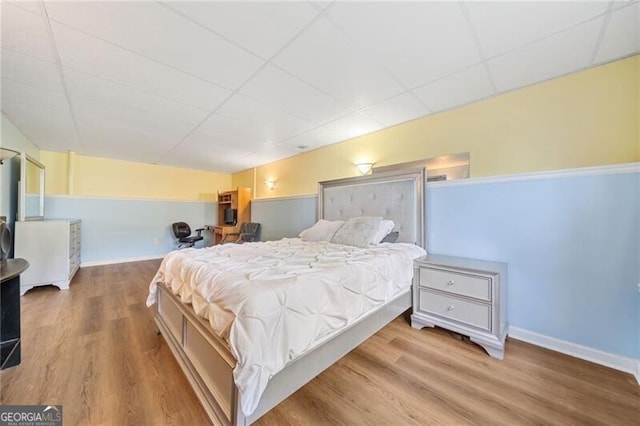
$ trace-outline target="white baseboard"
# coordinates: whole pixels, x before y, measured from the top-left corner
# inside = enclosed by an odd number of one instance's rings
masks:
[[[162,259],[165,255],[151,255],[153,256],[148,256],[129,258],[114,259],[95,261],[81,262],[81,267],[86,267],[106,265],[133,262],[151,260],[158,259]]]
[[[613,354],[540,334],[521,328],[510,326],[509,333],[509,337],[549,349],[558,352],[605,366],[634,375],[640,385],[640,360]]]

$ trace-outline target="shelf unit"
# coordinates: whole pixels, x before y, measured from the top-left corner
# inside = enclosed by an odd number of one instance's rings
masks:
[[[218,222],[214,229],[214,244],[218,244],[223,240],[227,233],[238,232],[240,225],[251,220],[250,202],[251,198],[251,189],[247,187],[240,187],[236,189],[222,192],[218,192],[217,208],[218,218]],[[228,225],[224,223],[224,211],[228,208],[232,208],[237,210],[237,220],[235,225]]]

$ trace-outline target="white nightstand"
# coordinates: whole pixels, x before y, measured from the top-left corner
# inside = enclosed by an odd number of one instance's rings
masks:
[[[505,339],[508,333],[507,308],[507,264],[503,263],[440,255],[429,255],[414,260],[413,302],[412,327],[420,329],[426,326],[439,326],[469,336],[471,340],[484,348],[490,356],[503,360]]]

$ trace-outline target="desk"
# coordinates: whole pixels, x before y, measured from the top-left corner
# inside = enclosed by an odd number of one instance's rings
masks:
[[[238,226],[214,226],[210,228],[213,230],[214,238],[214,244],[220,244],[225,238],[228,233],[238,232]]]
[[[27,261],[23,259],[9,259],[0,266],[0,369],[11,367],[19,364],[21,360],[20,339],[20,274],[30,266]]]

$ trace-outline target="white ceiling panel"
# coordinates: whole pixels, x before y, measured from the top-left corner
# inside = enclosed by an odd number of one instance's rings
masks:
[[[268,65],[264,68],[245,86],[241,89],[242,93],[260,102],[283,110],[291,114],[319,124],[338,118],[352,112],[350,108],[339,103],[330,96],[314,88],[272,65]]]
[[[509,90],[546,80],[583,69],[589,65],[602,24],[603,19],[599,18],[537,42],[512,52],[488,61],[494,80],[499,91]]]
[[[273,62],[317,88],[344,102],[357,109],[365,107],[404,91],[401,85],[385,70],[379,66],[342,35],[339,31],[323,18],[319,18],[295,40],[274,58]]]
[[[346,35],[375,56],[382,63],[409,89],[460,70],[477,63],[481,60],[459,4],[451,2],[339,2],[331,5],[327,11],[330,21],[339,27]]]
[[[183,135],[202,121],[208,113],[204,110],[188,106],[156,95],[152,95],[145,92],[80,72],[65,68],[64,72],[71,100],[82,99],[99,103],[105,106],[123,110],[129,113],[142,114],[157,122],[159,128],[174,128]]]
[[[87,146],[92,145],[92,140],[106,141],[116,134],[119,139],[125,139],[130,143],[146,144],[151,147],[155,146],[154,151],[161,152],[177,144],[192,128],[189,118],[177,116],[172,120],[168,120],[156,111],[140,110],[132,107],[128,108],[120,105],[113,105],[88,99],[72,97],[77,125],[81,138]],[[136,137],[141,138],[136,142]]]
[[[640,53],[640,5],[636,3],[624,8],[616,10],[612,14],[605,33],[600,45],[599,51],[596,58],[596,62],[604,62],[630,55]]]
[[[1,97],[2,101],[2,110],[19,129],[37,146],[42,149],[46,147],[56,147],[64,151],[77,148],[78,142],[74,124],[65,95],[60,92],[48,90],[11,80],[2,79]]]
[[[261,129],[256,125],[247,125],[247,121],[241,121],[218,114],[213,114],[187,137],[183,143],[185,146],[189,145],[198,147],[204,150],[220,150],[220,152],[229,154],[237,151],[236,155],[245,155],[272,144],[265,136]]]
[[[480,64],[458,73],[454,74],[432,83],[425,85],[413,90],[417,97],[434,112],[448,109],[491,96],[494,92],[483,64]]]
[[[472,1],[466,3],[472,25],[476,30],[485,57],[490,58],[534,41],[551,35],[604,13],[607,9],[609,2],[605,1],[544,1],[500,2],[476,2]]]
[[[47,25],[46,18],[23,9],[14,5],[2,2],[1,30],[1,44],[2,48],[22,53],[51,62],[56,62],[56,57]]]
[[[254,53],[266,59],[271,57],[314,18],[319,13],[310,4],[303,2],[202,2],[184,1],[186,2],[167,2],[168,6],[182,13],[205,27],[210,29]]]
[[[260,130],[264,140],[268,141],[272,143],[276,143],[295,135],[299,134],[314,127],[313,123],[295,117],[287,113],[267,106],[240,94],[236,94],[219,109],[217,113],[236,120],[243,125]]]
[[[5,0],[1,3],[10,4],[16,6],[36,14],[44,16],[45,15],[42,1],[38,0],[39,1],[27,1],[29,0],[10,1]]]
[[[359,136],[379,130],[383,127],[381,124],[363,114],[355,112],[325,125],[327,129],[334,132],[339,136],[339,140],[345,140]]]
[[[363,113],[386,126],[391,126],[412,120],[429,114],[430,110],[415,96],[408,91],[399,95],[374,105],[363,110]]]
[[[44,89],[62,92],[64,91],[57,66],[56,64],[27,55],[11,52],[13,51],[2,50],[1,53],[2,60],[1,67],[2,78],[22,82],[36,87],[40,87]]]
[[[286,145],[297,149],[301,152],[305,150],[318,148],[319,147],[335,143],[341,140],[338,133],[330,129],[323,127],[318,127],[283,141],[280,145]],[[299,147],[306,147],[304,148],[297,148]]]
[[[52,22],[52,27],[56,43],[63,65],[78,70],[127,85],[189,105],[208,110],[216,109],[231,92],[219,86],[198,79],[147,59],[59,24]]]
[[[86,33],[128,49],[145,57],[151,58],[209,81],[214,82],[230,89],[235,89],[257,70],[263,64],[263,60],[178,15],[171,10],[155,2],[47,2],[47,8],[50,18]]]
[[[123,135],[114,132],[113,137],[106,139],[96,139],[96,143],[88,146],[84,145],[77,149],[76,152],[81,155],[105,158],[117,159],[135,162],[155,164],[158,162],[156,155],[156,150],[145,141],[138,143],[132,145],[130,141],[131,135],[121,136]],[[121,153],[127,153],[123,156]]]

